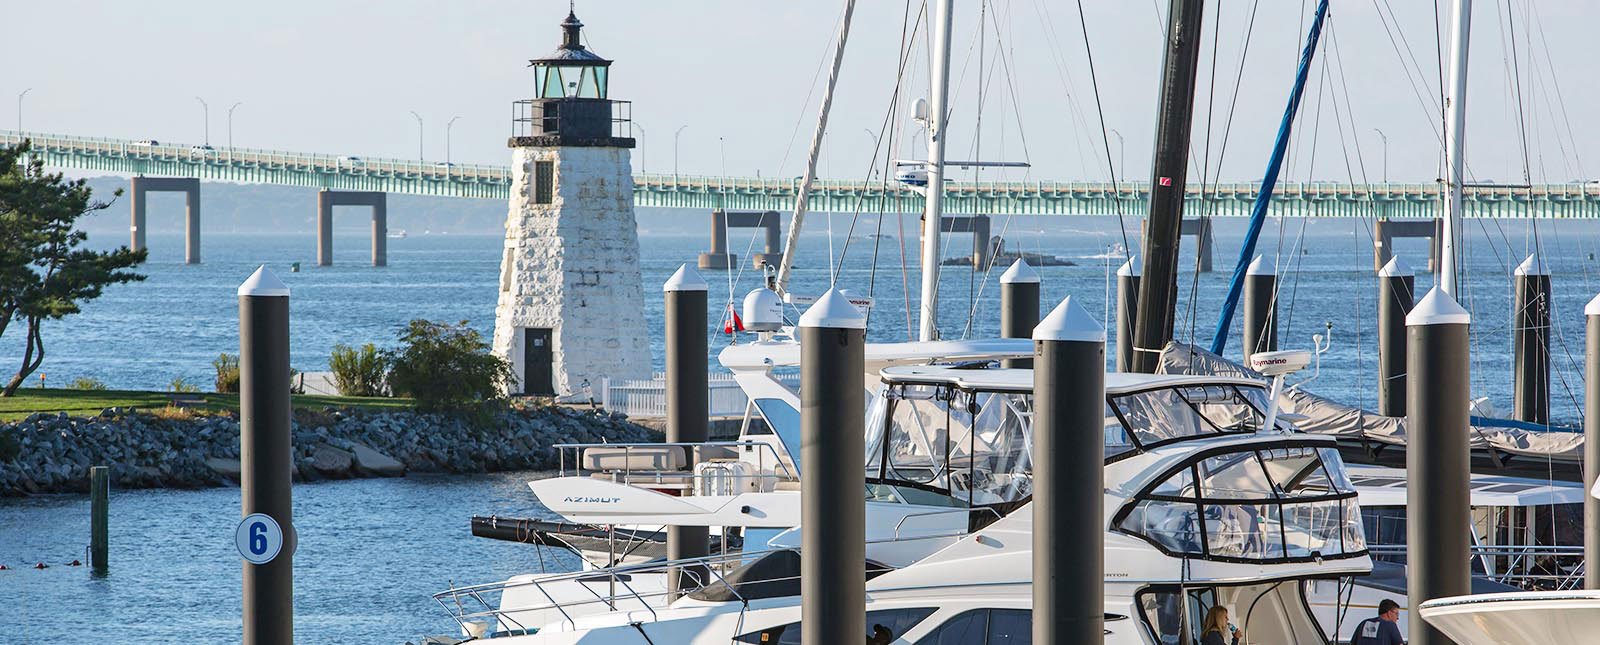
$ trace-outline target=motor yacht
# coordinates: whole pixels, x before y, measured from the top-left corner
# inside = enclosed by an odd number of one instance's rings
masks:
[[[1196,641],[1198,620],[1211,605],[1225,604],[1253,642],[1323,642],[1336,633],[1309,605],[1316,586],[1335,588],[1371,569],[1355,490],[1332,438],[1287,432],[1287,424],[1267,429],[1269,395],[1261,381],[1234,377],[1143,375],[1108,373],[1103,450],[1107,461],[1105,517],[1105,532],[1107,643],[1176,643],[1185,630]],[[1018,369],[973,369],[952,365],[901,365],[882,368],[868,414],[866,479],[868,625],[873,642],[978,642],[1026,632],[1031,608],[1031,462],[1032,372]],[[714,508],[742,528],[778,524],[766,551],[755,551],[747,533],[744,551],[688,561],[625,565],[552,576],[521,576],[490,584],[450,589],[434,596],[469,636],[498,637],[509,643],[700,642],[797,643],[799,614],[798,492],[776,489],[768,491],[740,492]],[[559,495],[604,501],[571,500],[562,515],[593,504],[591,519],[660,521],[694,497],[601,478],[572,476]],[[700,584],[676,594],[647,583],[687,569]],[[778,440],[797,424],[753,401]],[[596,483],[608,493],[575,493],[580,480]],[[637,483],[634,457],[623,457],[627,481]],[[557,488],[534,486],[543,500]]]

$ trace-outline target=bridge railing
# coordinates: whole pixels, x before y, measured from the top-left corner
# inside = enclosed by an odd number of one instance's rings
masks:
[[[99,157],[117,157],[132,160],[154,160],[194,164],[198,166],[266,168],[316,173],[409,177],[437,180],[474,181],[509,184],[510,168],[506,166],[451,163],[306,153],[239,147],[216,147],[198,144],[166,143],[155,140],[134,140],[10,131],[0,131],[0,144],[14,145],[26,139],[32,142],[36,151],[42,154],[72,154]]]
[[[503,165],[458,164],[164,142],[0,130],[0,144],[14,144],[29,138],[52,166],[130,173],[166,173],[210,179],[505,199],[513,170]],[[1139,214],[1138,204],[1148,199],[1149,183],[1143,182],[1004,180],[948,182],[949,212],[1053,214]],[[1440,183],[1356,184],[1329,182],[1280,182],[1274,215],[1436,217],[1442,188]],[[640,205],[688,207],[785,208],[798,189],[799,179],[650,174],[634,176],[635,194]],[[1600,217],[1600,182],[1518,185],[1477,184],[1466,187],[1469,217]],[[856,205],[872,207],[871,199],[903,213],[919,210],[922,198],[917,189],[889,180],[822,179],[815,184],[812,194],[818,208],[849,209]],[[1204,212],[1219,216],[1246,215],[1260,188],[1259,182],[1232,182],[1188,187],[1186,200],[1208,204]]]

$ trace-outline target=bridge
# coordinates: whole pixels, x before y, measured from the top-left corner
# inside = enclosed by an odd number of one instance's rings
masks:
[[[47,165],[54,168],[229,182],[288,185],[323,189],[506,200],[509,196],[509,166],[435,163],[405,160],[239,148],[214,148],[185,144],[0,130],[0,144],[14,144],[29,138]],[[1149,196],[1148,182],[1122,182],[989,181],[947,183],[945,213],[963,215],[1116,215],[1141,216]],[[1433,218],[1440,212],[1440,184],[1361,184],[1281,182],[1268,214],[1279,217]],[[715,177],[643,174],[635,176],[635,205],[642,207],[792,211],[799,179]],[[1600,218],[1600,187],[1580,183],[1524,186],[1482,185],[1467,188],[1464,216],[1478,218]],[[891,181],[817,180],[809,197],[810,209],[822,212],[921,213],[924,198],[912,188]],[[1189,187],[1185,212],[1192,216],[1247,217],[1260,185],[1252,182]]]

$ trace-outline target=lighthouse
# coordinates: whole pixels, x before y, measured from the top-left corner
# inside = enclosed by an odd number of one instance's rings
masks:
[[[582,22],[571,12],[562,23],[563,42],[551,55],[529,61],[534,73],[533,98],[513,103],[511,184],[493,341],[494,352],[511,363],[515,377],[509,393],[587,399],[586,389],[597,395],[603,379],[648,378],[651,356],[645,327],[630,155],[636,141],[631,136],[630,103],[608,97],[610,62],[584,47],[581,36]]]

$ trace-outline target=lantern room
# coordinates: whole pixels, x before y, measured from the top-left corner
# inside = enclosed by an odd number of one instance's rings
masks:
[[[510,146],[585,146],[632,147],[630,112],[632,107],[628,102],[611,100],[608,91],[609,71],[612,61],[600,57],[582,44],[582,23],[572,11],[562,23],[563,38],[560,46],[548,56],[528,61],[534,72],[534,98],[513,102],[513,130]]]
[[[586,49],[581,42],[581,29],[584,25],[571,12],[562,23],[563,41],[559,48],[544,58],[531,60],[530,65],[535,70],[535,97],[543,99],[578,98],[607,99],[608,70],[611,62]]]

